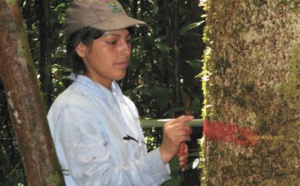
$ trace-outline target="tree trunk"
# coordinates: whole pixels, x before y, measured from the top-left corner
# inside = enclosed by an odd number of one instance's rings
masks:
[[[40,93],[29,50],[26,32],[24,26],[25,25],[20,11],[19,1],[14,1],[0,0],[0,73],[6,93],[9,106],[10,113],[21,154],[23,158],[23,162],[25,169],[28,185],[32,186],[51,185],[64,185],[60,167],[58,163],[54,148],[49,131],[45,114],[45,108],[43,107],[41,93]]]
[[[299,166],[300,154],[300,65],[300,20],[300,2],[279,0],[266,1],[246,0],[210,0],[205,5],[207,13],[206,42],[208,47],[206,51],[204,71],[205,108],[203,114],[205,121],[204,131],[205,139],[204,146],[205,160],[202,178],[202,185],[300,185],[300,170]]]
[[[40,44],[40,66],[39,73],[40,75],[41,89],[43,93],[46,106],[47,110],[52,102],[52,82],[51,63],[50,42],[50,29],[51,31],[50,23],[50,19],[49,15],[50,15],[49,1],[47,0],[40,0],[35,2],[38,3],[39,23],[39,30],[40,38],[39,36]]]
[[[174,108],[177,108],[181,106],[182,104],[180,94],[181,85],[180,80],[182,77],[180,72],[181,62],[180,58],[179,41],[179,16],[179,4],[178,0],[174,0],[172,1],[173,5],[172,10],[172,15],[171,13],[172,19],[171,26],[169,32],[171,36],[172,44],[171,48],[172,46],[173,68],[173,77],[174,85],[173,87],[174,91],[173,91],[175,96],[174,97],[175,99],[173,105],[174,103]]]

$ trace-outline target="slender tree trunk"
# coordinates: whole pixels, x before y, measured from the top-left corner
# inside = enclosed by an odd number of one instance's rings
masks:
[[[48,109],[52,100],[51,96],[52,92],[52,80],[51,65],[50,38],[50,20],[49,16],[50,14],[49,1],[47,0],[39,0],[35,2],[38,3],[39,22],[40,38],[39,36],[40,44],[40,66],[39,73],[40,75],[41,89],[43,93],[46,106],[47,110]]]
[[[206,103],[203,114],[206,120],[204,129],[205,139],[205,162],[202,177],[202,185],[288,185],[295,186],[300,184],[300,170],[299,166],[300,154],[300,41],[300,1],[272,0],[268,1],[238,0],[209,0],[206,5],[207,15],[206,42],[208,46],[204,71],[204,84]]]
[[[56,185],[64,185],[62,176],[53,145],[48,127],[46,118],[45,109],[42,103],[42,98],[40,93],[29,50],[26,31],[25,32],[24,23],[18,1],[14,1],[0,0],[0,73],[4,86],[6,92],[11,119],[13,123],[15,132],[22,157],[27,179],[28,185],[33,186]]]
[[[178,18],[179,12],[179,4],[178,0],[173,0],[173,5],[172,10],[173,8],[172,15],[172,22],[171,29],[173,29],[169,32],[172,36],[173,63],[174,69],[173,73],[174,83],[174,90],[175,98],[174,107],[177,108],[181,106],[182,105],[181,102],[180,92],[181,86],[180,80],[182,77],[180,71],[181,63],[180,59],[179,40],[179,16]]]

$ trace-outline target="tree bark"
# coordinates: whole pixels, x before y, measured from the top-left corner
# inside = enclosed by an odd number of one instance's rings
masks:
[[[300,170],[299,166],[300,154],[300,65],[300,23],[299,19],[300,9],[300,2],[279,0],[266,1],[244,0],[209,0],[205,6],[207,12],[206,43],[208,47],[206,51],[204,71],[205,106],[203,114],[205,121],[204,131],[205,139],[204,146],[205,160],[202,178],[202,185],[298,185],[300,181]]]
[[[0,0],[0,73],[7,97],[10,113],[21,154],[23,158],[23,162],[25,169],[28,185],[32,186],[51,185],[64,185],[60,167],[58,163],[47,122],[45,110],[34,71],[33,65],[29,50],[27,38],[27,34],[24,27],[25,24],[22,17],[19,2],[11,0]]]

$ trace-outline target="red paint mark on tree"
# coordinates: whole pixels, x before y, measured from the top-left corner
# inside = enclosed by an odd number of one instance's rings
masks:
[[[259,144],[257,139],[258,139],[256,134],[250,129],[244,128],[246,127],[241,127],[237,125],[229,123],[225,123],[214,121],[210,121],[204,120],[204,134],[207,140],[218,141],[231,142],[238,145],[243,146],[256,146]]]

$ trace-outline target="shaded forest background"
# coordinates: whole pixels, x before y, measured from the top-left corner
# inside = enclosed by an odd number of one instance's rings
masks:
[[[136,28],[131,61],[127,75],[123,80],[119,82],[125,94],[129,96],[137,105],[141,118],[163,118],[174,117],[184,113],[200,117],[203,99],[200,79],[194,78],[200,73],[202,65],[200,61],[204,47],[202,40],[203,20],[205,19],[200,16],[204,14],[202,8],[198,6],[199,0],[190,0],[186,1],[172,0],[143,1],[137,0],[119,0],[130,15],[143,20],[148,23],[148,27]],[[27,27],[30,47],[37,75],[44,98],[45,110],[47,110],[57,95],[70,85],[71,81],[69,77],[71,70],[65,51],[64,12],[67,1],[58,0],[49,2],[45,0],[25,0],[20,2]],[[0,166],[0,185],[18,185],[18,183],[26,184],[23,166],[14,135],[7,108],[7,103],[3,86],[0,82]],[[144,134],[154,139],[148,143],[149,149],[156,147],[160,141],[160,130],[147,129]]]

